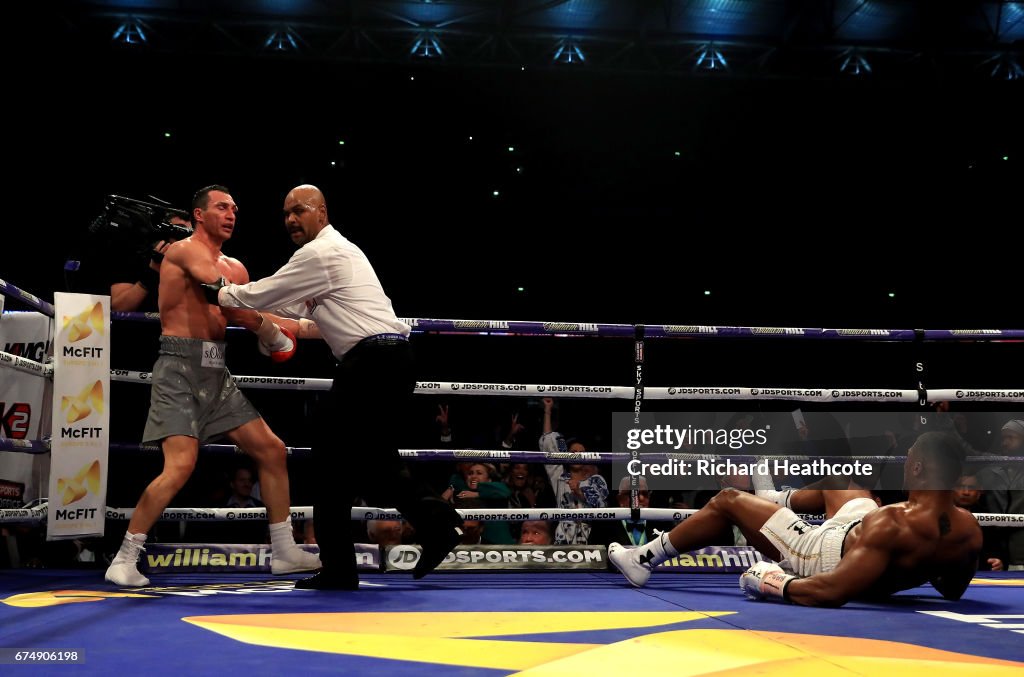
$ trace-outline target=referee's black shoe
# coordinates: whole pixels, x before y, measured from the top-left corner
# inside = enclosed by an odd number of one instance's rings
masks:
[[[407,507],[403,514],[414,527],[417,540],[421,547],[422,552],[413,570],[413,579],[420,579],[436,568],[460,542],[463,534],[463,519],[453,507],[439,498],[424,498]]]

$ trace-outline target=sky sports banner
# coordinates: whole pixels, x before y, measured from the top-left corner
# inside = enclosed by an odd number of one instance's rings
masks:
[[[51,381],[40,374],[27,373],[13,369],[3,369],[0,379],[0,437],[12,440],[39,440],[50,436],[50,419]],[[49,317],[37,312],[10,312],[0,315],[0,352],[9,355],[0,357],[2,361],[30,360],[35,363],[45,363],[52,350],[52,323]],[[0,453],[0,508],[17,508],[45,494],[48,474],[49,458],[46,454]]]
[[[140,570],[147,573],[271,573],[271,549],[269,544],[173,544],[147,543],[145,552],[140,563]],[[361,571],[379,571],[381,567],[380,546],[373,544],[355,544],[357,568]],[[299,544],[300,548],[308,552],[319,553],[319,546]]]
[[[643,479],[650,490],[716,490],[726,486],[740,489],[800,487],[826,478],[846,486],[852,481],[864,489],[900,491],[904,486],[904,466],[908,452],[923,433],[945,433],[959,462],[959,472],[974,475],[981,489],[998,481],[998,468],[1006,463],[1006,457],[1024,455],[1024,412],[875,411],[867,412],[804,411],[796,409],[786,412],[650,412],[613,414],[612,451],[622,454],[612,465],[614,481],[635,476]],[[932,489],[952,488],[940,485],[939,473],[931,473]]]
[[[54,540],[103,535],[106,491],[109,431],[110,327],[109,297],[55,292],[55,331],[51,457],[47,540]]]
[[[545,546],[523,545],[460,545],[437,567],[437,571],[524,570],[546,570],[550,571],[573,570],[607,570],[606,548],[602,545]],[[420,556],[420,548],[416,545],[395,545],[384,547],[384,569],[389,572],[412,571]]]

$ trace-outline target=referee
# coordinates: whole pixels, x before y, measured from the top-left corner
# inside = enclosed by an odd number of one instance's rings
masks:
[[[397,452],[397,421],[407,420],[415,383],[408,325],[398,319],[365,253],[330,225],[324,195],[315,185],[300,185],[288,192],[283,205],[285,227],[298,249],[282,268],[269,277],[242,285],[229,284],[222,278],[203,287],[210,301],[224,307],[264,310],[274,314],[273,321],[299,338],[324,338],[337,360],[331,391],[324,407],[317,416],[313,450],[315,472],[314,525],[323,568],[312,577],[295,583],[298,589],[356,590],[359,586],[350,524],[355,482],[379,494],[370,498],[382,505],[395,505],[414,528],[423,551],[412,573],[418,580],[436,567],[460,540],[462,520],[458,513],[425,485],[413,480]],[[354,453],[342,454],[338,448],[340,439],[346,440]],[[276,359],[274,351],[261,344],[261,350]]]

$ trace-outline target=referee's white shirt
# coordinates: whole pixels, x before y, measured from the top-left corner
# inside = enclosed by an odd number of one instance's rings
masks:
[[[391,301],[384,292],[377,276],[362,250],[328,224],[309,242],[299,248],[285,265],[269,277],[242,285],[230,284],[222,289],[219,298],[222,306],[263,310],[292,319],[306,318],[315,322],[334,355],[339,359],[362,339],[377,334],[392,333],[409,336],[410,326],[396,318]]]

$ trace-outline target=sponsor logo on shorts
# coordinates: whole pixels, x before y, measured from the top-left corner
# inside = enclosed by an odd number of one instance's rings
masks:
[[[221,369],[225,368],[225,346],[219,343],[204,341],[202,345],[202,353],[201,366],[207,368],[216,368]]]

